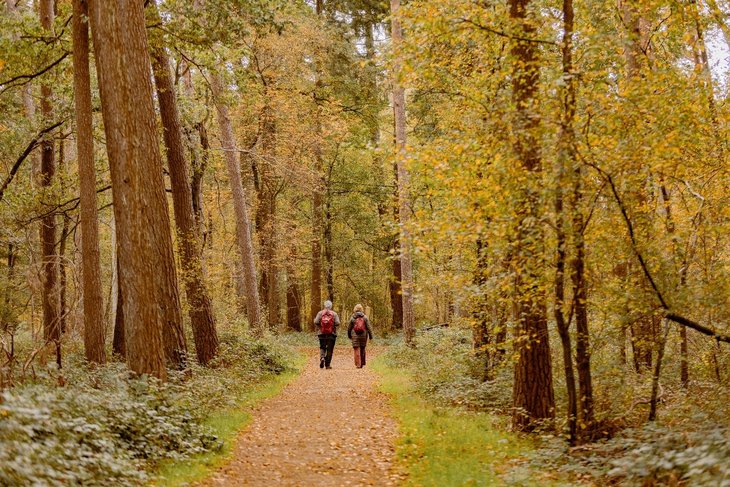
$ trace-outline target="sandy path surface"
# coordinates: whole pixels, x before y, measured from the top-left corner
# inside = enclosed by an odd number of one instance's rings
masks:
[[[260,404],[255,411],[252,423],[239,437],[231,461],[202,485],[210,487],[215,486],[263,485],[270,486],[324,486],[397,485],[401,476],[394,466],[394,442],[397,435],[397,425],[389,415],[387,398],[377,390],[375,374],[367,368],[356,369],[351,356],[353,349],[336,347],[331,370],[319,369],[318,350],[308,350],[308,362],[302,375],[284,389],[282,393]]]

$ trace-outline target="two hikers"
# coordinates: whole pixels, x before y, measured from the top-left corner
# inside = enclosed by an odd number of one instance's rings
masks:
[[[324,309],[318,312],[314,320],[314,324],[319,327],[320,355],[320,368],[324,368],[331,369],[331,364],[333,352],[337,335],[337,328],[340,324],[340,319],[336,312],[332,311],[332,302],[328,300],[324,302]]]
[[[366,347],[368,338],[372,339],[373,337],[369,319],[365,314],[361,304],[358,304],[354,307],[354,311],[349,323],[348,330],[348,338],[351,339],[354,352],[354,360],[356,368],[362,368],[366,363]]]
[[[340,318],[332,309],[332,302],[328,300],[324,302],[324,309],[318,312],[313,322],[319,329],[318,337],[320,342],[320,368],[331,369],[331,362],[337,335],[337,328],[340,324]],[[348,326],[348,337],[352,342],[354,353],[355,364],[357,368],[362,368],[366,362],[366,355],[365,350],[368,340],[373,338],[369,320],[365,314],[362,305],[356,305]]]

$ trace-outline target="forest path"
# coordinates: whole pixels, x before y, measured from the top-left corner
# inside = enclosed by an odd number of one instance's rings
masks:
[[[319,369],[318,349],[307,349],[307,365],[301,376],[285,388],[282,393],[261,403],[253,412],[254,418],[248,428],[241,433],[233,450],[232,460],[201,485],[208,487],[250,485],[302,486],[309,485],[325,486],[368,485],[386,486],[397,485],[402,476],[396,469],[394,460],[395,440],[398,434],[396,421],[390,417],[387,397],[376,389],[376,374],[367,368],[355,369],[351,347],[336,347],[331,369]]]

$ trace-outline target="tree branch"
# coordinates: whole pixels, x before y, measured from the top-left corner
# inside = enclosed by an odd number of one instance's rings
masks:
[[[686,327],[690,328],[703,334],[712,337],[719,342],[730,343],[730,336],[723,334],[689,319],[672,312],[670,307],[665,300],[656,283],[637,244],[633,225],[626,209],[616,187],[612,177],[597,165],[584,160],[584,163],[598,171],[599,173],[609,185],[621,212],[628,231],[631,243],[632,249],[640,264],[642,271],[649,282],[657,297],[664,312],[664,317],[669,320]]]
[[[3,86],[2,90],[0,90],[0,94],[4,93],[8,90],[22,83],[14,83],[20,80],[25,80],[29,81],[35,78],[44,74],[62,62],[69,54],[69,52],[65,52],[62,56],[41,70],[35,73],[31,74],[27,74],[19,75],[4,81],[0,81],[0,86]]]
[[[66,122],[64,119],[40,131],[35,138],[31,141],[12,167],[8,176],[0,187],[0,200],[1,202],[4,195],[4,192],[12,181],[23,162],[28,156],[39,144],[43,136]]]

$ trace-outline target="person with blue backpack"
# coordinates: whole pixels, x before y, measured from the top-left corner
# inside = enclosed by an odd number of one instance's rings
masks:
[[[324,309],[318,312],[314,320],[314,324],[318,327],[318,336],[320,343],[320,368],[332,369],[331,364],[337,333],[337,328],[340,324],[340,319],[336,312],[332,310],[333,303],[328,300],[324,302]]]
[[[368,337],[372,340],[373,336],[368,316],[364,312],[362,304],[357,304],[354,308],[353,314],[349,322],[348,331],[348,338],[351,339],[354,352],[354,359],[356,368],[361,368],[365,366],[366,362],[366,348]]]

